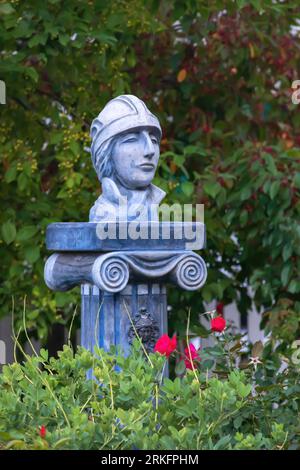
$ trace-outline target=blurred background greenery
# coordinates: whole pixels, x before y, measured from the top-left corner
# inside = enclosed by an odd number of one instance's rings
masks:
[[[300,108],[292,102],[292,82],[300,77],[300,38],[296,23],[300,15],[299,1],[240,0],[236,1],[168,0],[60,1],[15,0],[0,3],[0,79],[6,83],[6,104],[0,106],[1,186],[0,241],[1,277],[1,317],[11,314],[13,298],[16,324],[21,323],[25,295],[27,326],[30,333],[46,344],[56,324],[69,325],[75,307],[80,301],[78,289],[67,293],[52,293],[43,282],[43,266],[48,255],[45,246],[45,229],[50,222],[87,221],[90,207],[99,194],[100,188],[89,155],[89,124],[109,99],[123,93],[132,93],[140,97],[159,118],[164,132],[161,147],[161,160],[155,183],[169,193],[166,202],[204,203],[208,247],[202,254],[208,265],[208,281],[200,292],[190,294],[170,288],[169,301],[173,307],[170,317],[170,330],[182,331],[186,324],[186,305],[192,306],[192,321],[196,323],[198,313],[204,310],[203,302],[237,303],[241,315],[246,315],[254,302],[257,308],[264,310],[263,322],[267,329],[272,329],[275,338],[289,342],[300,335],[300,227],[299,223],[300,157]],[[253,299],[249,297],[249,285],[254,293]]]

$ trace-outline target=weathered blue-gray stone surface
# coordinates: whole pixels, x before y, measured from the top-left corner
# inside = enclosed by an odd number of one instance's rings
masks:
[[[205,225],[199,222],[159,222],[159,205],[166,193],[152,183],[159,160],[159,147],[162,131],[158,120],[141,100],[132,95],[122,95],[110,101],[92,123],[91,130],[92,143],[91,148],[92,161],[102,186],[102,192],[90,211],[89,222],[75,223],[56,223],[48,226],[46,238],[47,248],[54,252],[47,261],[45,267],[45,280],[50,289],[63,291],[81,285],[81,343],[92,352],[96,344],[108,350],[112,344],[120,346],[124,354],[128,354],[133,339],[137,333],[148,351],[152,351],[157,338],[167,331],[167,313],[166,284],[174,285],[178,288],[188,290],[198,290],[205,282],[207,274],[205,262],[195,251],[205,248]]]
[[[165,195],[164,191],[151,183],[157,167],[160,154],[159,145],[162,133],[158,119],[150,112],[143,101],[132,95],[121,95],[108,103],[93,122],[91,127],[92,147],[91,145],[92,160],[99,179],[102,184],[102,193],[95,203],[90,212],[90,222],[108,221],[147,220],[158,220],[157,211],[152,209],[155,205],[159,205]],[[124,207],[128,209],[125,214]]]
[[[205,248],[205,225],[200,222],[162,222],[158,223],[154,222],[107,223],[103,222],[99,223],[52,223],[47,227],[46,236],[46,246],[48,250],[65,252],[70,251],[99,251],[103,252],[118,251],[143,250],[182,250],[186,249],[187,244],[192,244],[192,250],[200,250]],[[115,237],[106,236],[109,233]]]

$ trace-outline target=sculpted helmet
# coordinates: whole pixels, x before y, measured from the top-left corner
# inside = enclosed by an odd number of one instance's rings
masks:
[[[101,150],[104,144],[113,137],[126,131],[135,130],[145,127],[152,131],[160,140],[162,133],[158,119],[151,113],[142,100],[133,95],[121,95],[108,102],[104,108],[97,117],[93,120],[90,133],[92,140],[91,150],[92,158],[95,168],[99,167],[99,157],[101,160]]]

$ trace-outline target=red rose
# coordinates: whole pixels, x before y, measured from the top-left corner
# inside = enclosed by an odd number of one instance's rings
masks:
[[[39,430],[40,437],[44,439],[46,435],[46,427],[43,425],[42,425]]]
[[[192,370],[193,368],[194,359],[195,360],[200,360],[200,358],[197,351],[195,347],[192,343],[190,343],[188,348],[187,346],[184,351],[185,355],[185,359],[184,360],[186,368]]]
[[[221,302],[219,302],[216,307],[216,310],[218,314],[223,316],[224,304]]]
[[[165,355],[168,358],[171,354],[176,348],[177,344],[177,339],[175,334],[171,339],[167,334],[163,334],[157,341],[155,345],[154,350],[155,352],[159,352],[161,355]]]
[[[214,318],[211,321],[211,330],[217,332],[221,332],[225,329],[226,325],[226,321],[223,317],[219,316]]]

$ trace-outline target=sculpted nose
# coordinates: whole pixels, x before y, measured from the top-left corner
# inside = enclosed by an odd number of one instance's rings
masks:
[[[147,159],[152,159],[155,153],[154,145],[148,132],[143,132],[144,142],[144,157],[149,158]]]

